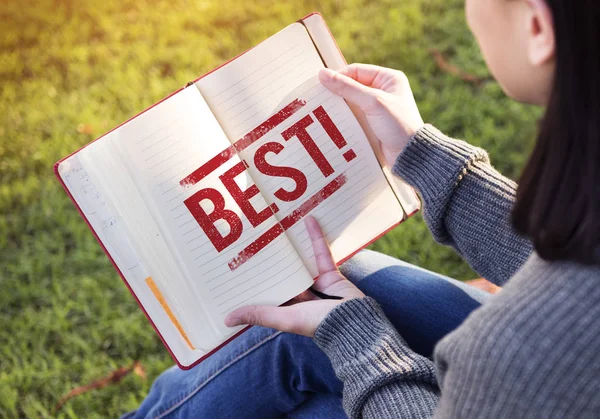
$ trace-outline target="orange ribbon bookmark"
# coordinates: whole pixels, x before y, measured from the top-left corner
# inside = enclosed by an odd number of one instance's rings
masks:
[[[145,281],[162,307],[165,311],[169,318],[178,330],[189,347],[193,350],[195,349],[186,334],[179,322],[169,307],[164,298],[161,292],[156,285],[152,278],[150,276],[145,279]]]

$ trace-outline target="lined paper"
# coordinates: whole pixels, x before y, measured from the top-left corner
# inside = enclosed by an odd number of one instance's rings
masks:
[[[283,102],[290,90],[313,78],[323,66],[322,62],[304,26],[299,23],[294,23],[223,67],[196,82],[198,88],[229,139],[233,142],[257,126],[293,99]]]

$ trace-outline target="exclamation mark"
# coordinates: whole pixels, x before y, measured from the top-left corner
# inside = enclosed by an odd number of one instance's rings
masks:
[[[341,149],[348,144],[327,113],[321,105],[313,111],[315,116],[332,140],[336,146]],[[347,162],[351,161],[358,156],[356,154],[352,148],[342,154]]]

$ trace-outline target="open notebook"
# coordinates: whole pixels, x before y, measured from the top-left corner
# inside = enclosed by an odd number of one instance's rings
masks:
[[[259,304],[280,305],[310,287],[317,273],[303,219],[308,213],[316,217],[331,243],[334,258],[340,263],[419,209],[419,202],[414,192],[380,165],[375,141],[363,122],[365,117],[320,85],[316,75],[325,65],[336,69],[346,64],[322,17],[314,13],[289,26],[257,46],[190,84],[112,131],[56,164],[54,170],[180,367],[189,369],[243,330],[224,326],[225,315],[242,305]]]

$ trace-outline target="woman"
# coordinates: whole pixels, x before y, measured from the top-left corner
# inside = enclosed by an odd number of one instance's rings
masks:
[[[482,276],[505,288],[493,297],[446,278],[372,252],[362,252],[337,271],[315,219],[306,220],[321,274],[314,289],[343,299],[321,299],[309,291],[299,297],[295,305],[284,307],[245,307],[227,317],[227,325],[255,324],[297,334],[256,327],[192,371],[168,370],[155,383],[147,399],[133,416],[272,417],[286,415],[297,417],[353,417],[577,417],[600,417],[600,130],[600,30],[600,5],[594,0],[466,0],[467,18],[492,72],[508,95],[518,100],[547,107],[535,148],[518,187],[492,169],[485,151],[449,138],[421,120],[406,77],[398,71],[367,65],[350,65],[338,73],[325,69],[320,75],[322,84],[364,110],[394,172],[417,189],[423,199],[425,220],[437,241],[453,246]]]

